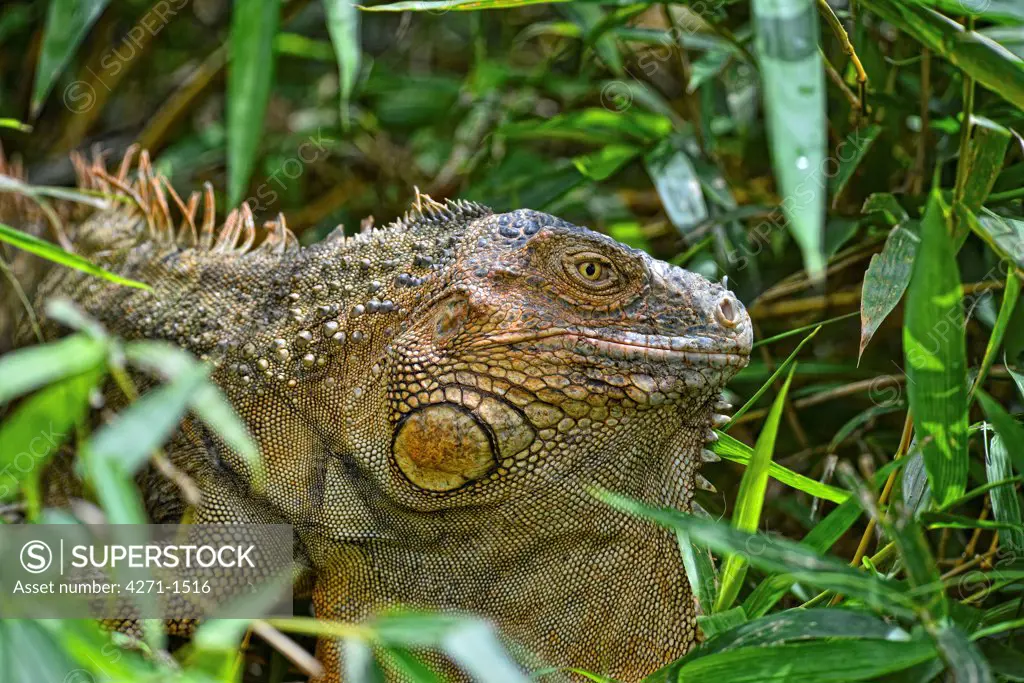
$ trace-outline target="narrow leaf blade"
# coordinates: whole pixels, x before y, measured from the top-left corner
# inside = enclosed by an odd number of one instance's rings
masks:
[[[966,487],[968,460],[968,435],[966,353],[962,291],[950,230],[950,211],[937,192],[932,194],[922,225],[922,242],[909,285],[903,334],[910,409],[913,415],[916,432],[923,443],[923,454],[932,493],[939,506],[962,495]]]
[[[230,206],[237,206],[242,200],[254,165],[263,131],[263,125],[274,73],[274,56],[273,43],[278,28],[280,0],[252,0],[251,2],[235,4],[232,16],[228,79],[227,119],[229,192]]]

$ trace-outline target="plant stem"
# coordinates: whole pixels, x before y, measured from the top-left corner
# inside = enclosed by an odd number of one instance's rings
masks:
[[[850,58],[856,72],[861,113],[867,115],[866,96],[866,88],[868,80],[868,76],[860,60],[845,28],[840,20],[826,0],[818,0],[818,8],[840,42],[844,52]]]

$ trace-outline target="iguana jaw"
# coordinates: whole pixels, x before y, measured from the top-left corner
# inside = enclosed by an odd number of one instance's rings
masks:
[[[553,329],[540,332],[526,331],[509,332],[495,335],[477,344],[476,348],[514,344],[534,344],[542,348],[568,348],[585,354],[591,353],[617,360],[632,360],[678,364],[690,367],[741,368],[748,363],[750,348],[749,341],[691,336],[680,337],[642,334],[627,331],[615,333],[586,329]]]

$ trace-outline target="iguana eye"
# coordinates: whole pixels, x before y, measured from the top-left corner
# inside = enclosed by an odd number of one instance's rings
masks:
[[[589,281],[598,281],[602,279],[604,267],[601,263],[594,261],[586,261],[577,265],[577,270],[583,278]]]
[[[581,284],[591,291],[601,291],[615,284],[618,279],[615,269],[606,258],[598,254],[590,252],[583,252],[571,256],[567,264],[569,273]]]

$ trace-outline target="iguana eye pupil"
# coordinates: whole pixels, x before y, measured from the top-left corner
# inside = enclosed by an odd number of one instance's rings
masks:
[[[588,261],[579,265],[578,268],[579,273],[586,279],[590,281],[596,281],[600,279],[603,273],[603,268],[602,264],[592,261]]]

